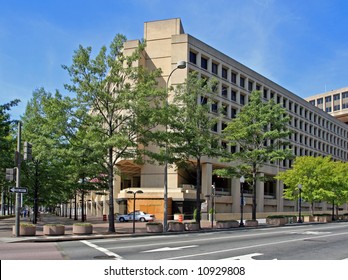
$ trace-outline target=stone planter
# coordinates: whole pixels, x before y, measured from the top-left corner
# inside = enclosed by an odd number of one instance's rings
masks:
[[[332,216],[330,215],[331,216],[327,215],[322,215],[324,216],[315,216],[317,222],[325,223],[332,222]]]
[[[347,221],[348,221],[348,215],[344,215],[343,213],[342,218],[342,220]]]
[[[239,227],[240,223],[238,221],[234,220],[233,220],[231,221],[230,222],[230,226],[231,228],[235,228]]]
[[[163,224],[161,223],[147,223],[146,226],[146,231],[149,233],[159,233],[163,232]]]
[[[285,225],[288,221],[289,220],[285,217],[280,217],[278,218],[266,218],[266,223],[273,226],[278,226]]]
[[[258,221],[256,220],[246,220],[244,224],[246,228],[247,227],[258,227]]]
[[[19,235],[22,236],[35,236],[36,234],[36,226],[32,224],[20,224],[19,231]],[[16,227],[14,224],[13,229],[13,235],[16,235]]]
[[[239,227],[239,222],[235,220],[230,220],[232,221],[217,221],[216,224],[216,228],[223,228],[221,229],[234,228]]]
[[[184,223],[185,232],[186,231],[198,231],[200,230],[200,226],[199,223],[193,222],[191,223]]]
[[[43,226],[43,234],[46,235],[52,235],[56,236],[57,235],[64,235],[65,233],[65,226],[60,224],[47,224]]]
[[[168,225],[168,231],[173,232],[180,232],[184,231],[184,224],[180,222],[169,222]]]
[[[286,219],[287,219],[287,223],[292,224],[293,223],[297,223],[297,216],[287,216]]]
[[[93,232],[93,225],[88,223],[82,223],[80,224],[73,224],[73,234],[81,235],[86,234],[92,234]]]
[[[303,221],[306,222],[315,222],[316,220],[317,219],[313,216],[303,216]]]

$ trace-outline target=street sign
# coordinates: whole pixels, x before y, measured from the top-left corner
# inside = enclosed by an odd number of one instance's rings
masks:
[[[17,188],[13,187],[9,189],[9,192],[16,193],[28,193],[28,188]]]

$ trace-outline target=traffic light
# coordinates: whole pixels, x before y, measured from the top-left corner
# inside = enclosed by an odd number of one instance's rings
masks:
[[[11,181],[16,181],[16,168],[6,168],[6,180]]]
[[[26,141],[24,143],[24,160],[32,160],[32,144]]]

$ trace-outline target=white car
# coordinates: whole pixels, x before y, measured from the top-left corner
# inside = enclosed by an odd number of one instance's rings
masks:
[[[148,214],[142,211],[135,211],[135,221],[145,222],[154,221],[155,217],[156,216],[152,214]],[[121,222],[133,221],[133,212],[131,212],[131,213],[123,215],[118,215],[117,218],[118,221]]]

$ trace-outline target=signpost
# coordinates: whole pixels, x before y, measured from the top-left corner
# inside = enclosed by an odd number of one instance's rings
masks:
[[[13,187],[9,189],[9,192],[14,193],[28,193],[28,188],[24,187],[18,187],[20,188]]]

